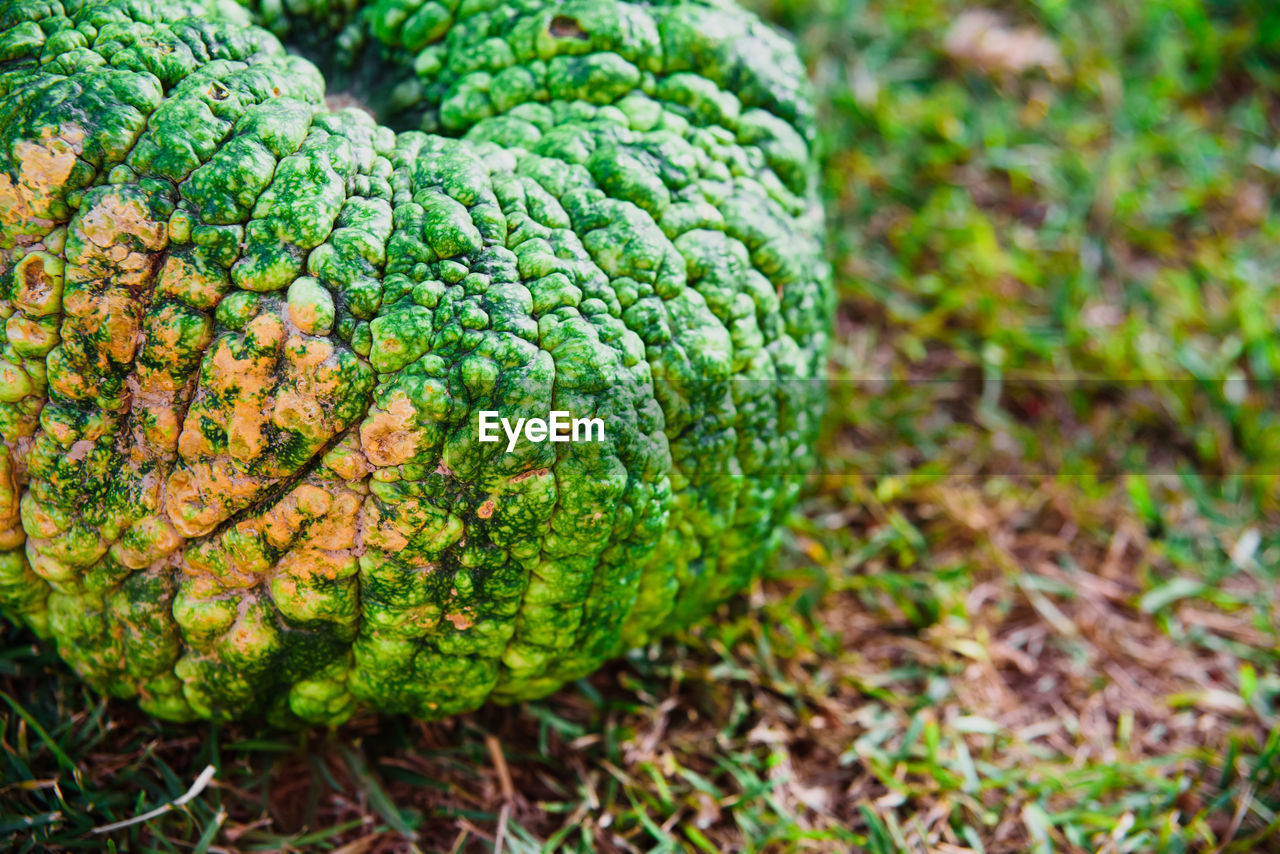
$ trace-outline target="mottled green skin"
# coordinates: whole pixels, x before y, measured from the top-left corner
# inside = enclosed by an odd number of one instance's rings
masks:
[[[802,475],[820,411],[830,300],[814,186],[811,115],[800,66],[786,41],[737,8],[716,3],[382,2],[357,10],[321,5],[293,20],[276,8],[162,0],[0,0],[0,307],[7,326],[0,366],[0,608],[27,621],[94,685],[168,719],[268,714],[278,721],[340,722],[360,706],[432,717],[547,693],[633,645],[699,618],[751,578],[771,552]],[[606,420],[606,442],[479,444],[476,415],[487,408],[516,419],[559,409]],[[250,18],[341,68],[385,68],[388,92],[370,95],[388,122],[439,133],[383,128],[362,111],[327,108],[321,75]]]

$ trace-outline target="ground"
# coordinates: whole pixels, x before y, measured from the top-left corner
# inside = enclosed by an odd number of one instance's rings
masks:
[[[1280,211],[1280,8],[1263,0],[1008,0],[984,10],[958,0],[756,0],[760,12],[797,33],[822,103],[824,176],[840,305],[822,469],[812,474],[778,560],[767,576],[697,629],[634,654],[546,701],[429,724],[367,717],[336,731],[284,735],[252,726],[165,726],[86,690],[28,634],[4,627],[0,659],[0,845],[46,848],[188,851],[630,850],[1105,851],[1280,851],[1280,334]],[[179,798],[210,763],[217,775],[181,808],[108,835],[88,832]]]

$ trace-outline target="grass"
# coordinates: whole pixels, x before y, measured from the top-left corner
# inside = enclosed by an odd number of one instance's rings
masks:
[[[1280,334],[1280,217],[1271,201],[1280,189],[1280,13],[1261,0],[1042,0],[992,3],[1011,36],[975,38],[995,24],[954,0],[755,0],[757,9],[797,33],[817,85],[823,113],[824,176],[840,302],[824,457],[773,570],[701,628],[632,655],[546,701],[428,724],[363,718],[337,731],[281,735],[250,726],[165,726],[83,689],[49,651],[7,626],[0,650],[0,844],[24,850],[278,851],[806,851],[1280,851]],[[210,787],[162,817],[100,837],[90,831],[180,798],[210,763],[218,770]]]

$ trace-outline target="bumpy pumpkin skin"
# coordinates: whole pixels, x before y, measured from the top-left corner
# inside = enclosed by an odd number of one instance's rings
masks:
[[[291,20],[275,2],[250,11],[218,0],[0,0],[0,467],[0,608],[56,642],[61,655],[94,686],[168,720],[266,715],[283,722],[339,723],[361,707],[431,718],[548,693],[629,647],[701,617],[748,581],[770,555],[800,482],[819,416],[831,304],[802,67],[785,39],[737,8],[712,1],[646,5],[615,0],[386,0],[363,8],[315,3],[305,19]],[[606,420],[605,442],[480,444],[477,413],[544,417],[553,408]],[[330,109],[321,73],[252,19],[324,59],[355,85],[371,82],[369,100],[398,133],[358,109]]]

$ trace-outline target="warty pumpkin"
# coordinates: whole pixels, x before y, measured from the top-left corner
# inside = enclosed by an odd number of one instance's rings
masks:
[[[428,0],[238,4],[178,0],[0,0],[0,528],[0,608],[55,643],[62,657],[94,686],[168,720],[266,715],[279,722],[339,723],[361,707],[431,718],[548,693],[624,650],[704,616],[753,577],[772,553],[803,476],[821,413],[831,299],[814,171],[814,120],[801,65],[787,40],[749,14],[723,2]],[[513,419],[562,411],[604,422],[601,441],[479,443],[476,420],[485,411]]]

